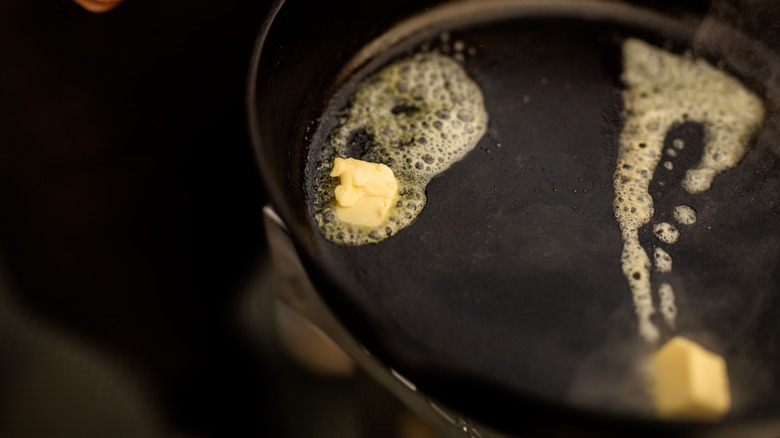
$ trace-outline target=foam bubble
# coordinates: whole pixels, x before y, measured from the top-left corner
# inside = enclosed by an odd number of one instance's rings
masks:
[[[694,208],[687,205],[682,204],[675,207],[673,211],[673,215],[676,221],[681,224],[686,225],[691,225],[697,222],[697,214]]]
[[[665,222],[654,225],[653,231],[657,238],[663,242],[668,244],[672,244],[676,242],[680,236],[680,232],[672,225]]]
[[[657,271],[662,272],[671,272],[673,264],[673,260],[671,256],[665,251],[661,248],[656,247],[654,251],[654,264]]]
[[[668,283],[662,283],[659,287],[658,291],[660,300],[659,304],[661,313],[665,321],[671,328],[675,328],[675,320],[677,313],[677,311],[674,292],[672,286]]]

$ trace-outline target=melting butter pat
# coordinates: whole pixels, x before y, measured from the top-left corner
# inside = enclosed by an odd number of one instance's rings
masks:
[[[653,362],[653,370],[656,412],[661,418],[695,420],[716,420],[730,409],[730,393],[725,361],[722,357],[685,338],[677,336],[666,343],[655,355]]]
[[[340,183],[335,189],[336,206],[335,211],[336,217],[343,222],[355,225],[370,227],[377,227],[387,218],[389,210],[398,192],[398,183],[391,169],[386,165],[379,163],[373,163],[352,158],[335,158],[331,176],[340,178]]]

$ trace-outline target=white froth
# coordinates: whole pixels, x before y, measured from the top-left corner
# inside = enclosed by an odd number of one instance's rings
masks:
[[[318,164],[318,173],[328,172],[335,157],[356,158],[368,161],[384,163],[391,168],[398,179],[400,200],[391,211],[387,221],[375,229],[364,229],[340,223],[332,214],[332,202],[327,202],[315,218],[327,238],[337,243],[362,244],[377,242],[394,234],[414,221],[426,203],[425,189],[430,180],[444,171],[474,148],[486,130],[488,118],[481,89],[468,75],[461,65],[450,57],[434,52],[424,52],[396,61],[364,80],[355,91],[341,124],[332,132],[329,141],[334,153]],[[360,156],[351,156],[350,142],[359,131],[371,138],[365,150],[360,151]]]
[[[686,173],[683,186],[689,193],[698,193],[709,189],[715,176],[735,166],[746,153],[751,136],[763,118],[764,111],[762,101],[737,80],[703,60],[673,54],[636,39],[630,39],[624,43],[624,78],[629,85],[634,98],[626,103],[626,111],[639,123],[631,123],[632,127],[645,134],[648,146],[655,149],[672,126],[687,121],[704,123],[706,143],[700,163]],[[652,156],[648,153],[647,157],[652,163]]]
[[[620,227],[623,240],[621,264],[633,296],[641,335],[650,342],[658,340],[658,330],[649,318],[655,311],[650,297],[650,263],[647,253],[639,242],[638,229],[650,221],[654,213],[653,200],[649,193],[649,186],[663,153],[665,136],[673,126],[687,122],[698,122],[704,125],[706,143],[700,164],[687,171],[682,185],[690,193],[697,193],[708,189],[717,175],[736,165],[746,152],[752,135],[763,117],[763,106],[759,98],[743,86],[740,82],[702,60],[674,54],[636,39],[627,39],[623,46],[623,79],[627,86],[623,94],[625,122],[621,134],[616,169],[613,176],[614,196],[614,215]],[[655,231],[661,241],[672,243],[679,237],[679,231],[669,224],[658,224]],[[681,151],[685,145],[683,139],[673,139],[672,146]],[[674,168],[670,160],[663,164],[669,170]]]
[[[673,260],[671,256],[665,251],[661,248],[656,247],[654,251],[654,264],[657,271],[666,273],[671,272],[673,265]]]
[[[668,244],[672,244],[676,242],[679,238],[680,234],[679,230],[671,224],[664,222],[657,224],[653,227],[653,231],[657,238],[663,242]]]
[[[673,211],[673,215],[676,221],[681,224],[686,225],[691,225],[697,222],[697,214],[694,208],[687,205],[682,204],[675,207]]]
[[[668,283],[662,283],[659,287],[658,291],[660,300],[659,307],[660,305],[660,311],[666,323],[673,329],[675,326],[675,321],[677,313],[677,308],[676,308],[674,292],[672,286]]]

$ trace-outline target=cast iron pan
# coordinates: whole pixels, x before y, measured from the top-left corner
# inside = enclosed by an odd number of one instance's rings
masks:
[[[780,399],[780,138],[777,134],[778,47],[776,11],[745,8],[740,3],[679,2],[501,2],[495,14],[458,13],[462,5],[437,10],[438,2],[397,1],[380,3],[341,1],[311,3],[291,1],[278,5],[260,38],[250,82],[250,123],[260,166],[272,203],[289,228],[304,264],[324,298],[366,348],[434,397],[475,418],[513,433],[532,434],[568,430],[634,434],[734,432],[777,435]],[[674,329],[657,320],[663,339],[682,334],[723,355],[728,363],[734,409],[719,424],[669,423],[654,420],[640,377],[646,358],[659,346],[640,339],[628,285],[619,264],[622,241],[612,210],[612,181],[622,120],[620,42],[635,36],[677,52],[691,50],[737,76],[763,98],[768,112],[747,156],[736,168],[719,176],[710,190],[693,196],[679,188],[683,173],[698,161],[705,140],[702,125],[694,121],[673,127],[666,139],[683,138],[688,146],[674,160],[674,170],[656,173],[651,186],[657,215],[640,233],[645,248],[654,248],[651,225],[670,218],[675,204],[691,204],[699,214],[699,222],[686,229],[676,245],[663,247],[675,258],[675,271],[659,279],[674,285],[679,315]],[[356,247],[337,245],[324,239],[313,222],[307,196],[316,149],[328,136],[357,81],[391,61],[426,44],[450,51],[440,32],[477,49],[462,65],[482,88],[490,118],[488,131],[474,150],[429,184],[427,207],[411,226],[380,244]]]

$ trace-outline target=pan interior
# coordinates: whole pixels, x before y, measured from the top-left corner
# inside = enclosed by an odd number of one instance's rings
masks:
[[[464,378],[500,387],[517,394],[633,416],[653,416],[644,372],[647,359],[659,346],[640,338],[630,290],[620,267],[621,234],[613,212],[613,182],[620,134],[624,122],[621,44],[628,38],[639,38],[676,53],[693,49],[693,34],[671,19],[662,26],[648,25],[629,15],[590,17],[511,14],[500,20],[446,23],[405,38],[346,77],[332,97],[310,145],[305,185],[313,198],[312,170],[359,81],[398,57],[421,50],[436,50],[462,59],[462,65],[482,89],[489,117],[488,131],[474,150],[427,185],[427,205],[413,224],[380,244],[360,246],[337,245],[321,237],[312,221],[314,245],[325,268],[341,287],[335,300],[345,300],[369,322],[373,337],[368,347],[422,386],[435,375]],[[701,120],[679,124],[666,133],[664,150],[683,142],[667,171],[655,173],[650,188],[656,211],[653,221],[640,229],[640,240],[650,256],[659,247],[674,258],[675,270],[653,278],[653,289],[669,283],[676,293],[677,318],[674,327],[665,324],[660,313],[651,317],[661,331],[660,342],[674,335],[688,336],[724,356],[728,364],[733,401],[732,416],[764,414],[780,405],[780,326],[780,164],[776,146],[774,105],[767,105],[768,115],[741,164],[717,177],[710,191],[690,195],[680,186],[684,173],[698,161],[707,140]],[[681,237],[673,245],[659,241],[652,227],[661,222],[674,223],[674,209],[680,205],[694,207],[697,223],[681,227]],[[767,87],[742,69],[740,78],[766,100]],[[715,50],[703,50],[713,63],[729,70]]]

